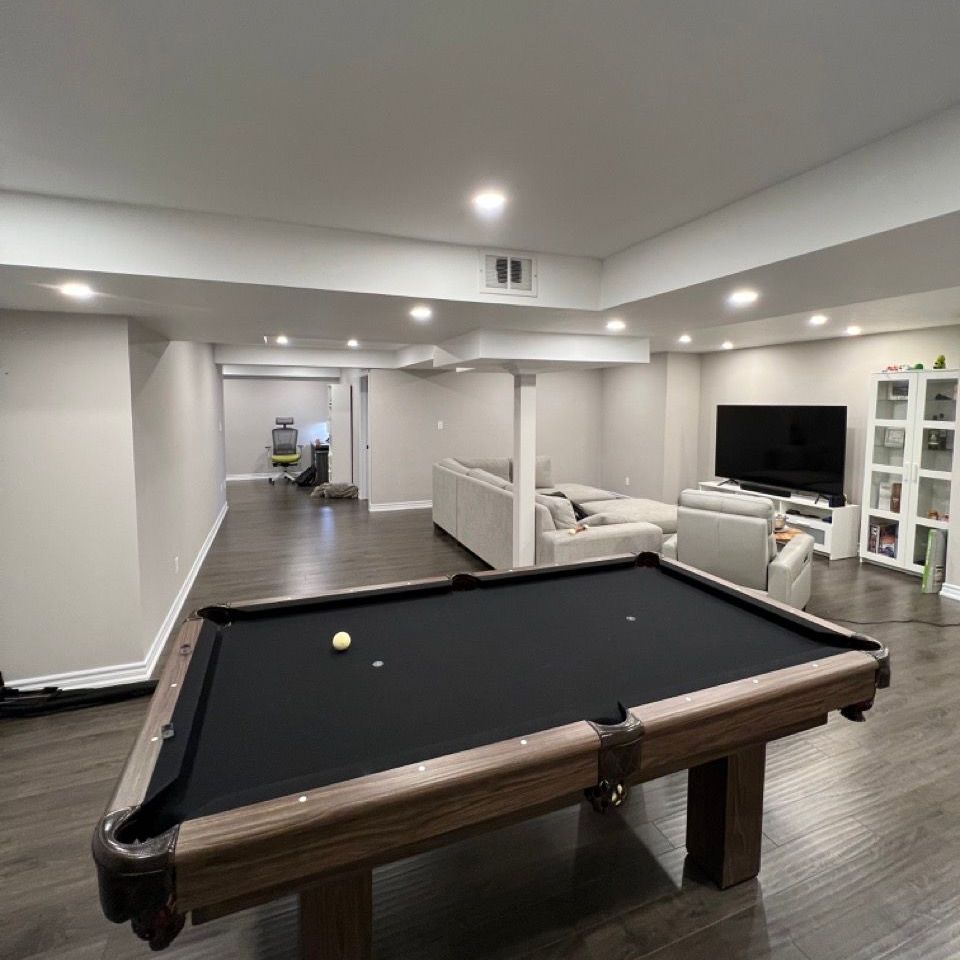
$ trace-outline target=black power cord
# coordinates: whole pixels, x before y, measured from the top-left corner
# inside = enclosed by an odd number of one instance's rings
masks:
[[[844,623],[859,625],[906,624],[922,624],[937,627],[960,627],[960,622],[941,622],[917,618],[899,619],[859,620],[834,616],[829,614],[817,613],[816,615],[824,619]]]
[[[152,695],[158,682],[153,680],[127,683],[102,688],[65,690],[55,687],[25,690],[5,686],[0,673],[0,719],[31,717],[117,702]]]

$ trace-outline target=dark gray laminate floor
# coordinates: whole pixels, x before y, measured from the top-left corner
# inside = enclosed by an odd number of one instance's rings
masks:
[[[378,958],[539,958],[698,960],[771,957],[780,960],[936,960],[960,956],[960,629],[908,624],[862,628],[885,640],[893,650],[894,686],[883,694],[865,725],[832,718],[828,726],[771,746],[769,753],[763,867],[759,879],[721,893],[683,864],[685,776],[673,776],[637,789],[622,814],[603,817],[575,807],[384,868],[375,873],[375,952]],[[151,955],[126,926],[112,926],[100,916],[87,842],[145,712],[143,701],[0,725],[0,959],[117,960]],[[187,603],[190,609],[208,602],[282,594],[304,594],[342,586],[419,577],[479,567],[478,561],[432,527],[429,511],[370,514],[357,502],[318,503],[296,488],[249,482],[229,486],[230,510]],[[920,595],[918,580],[850,561],[816,561],[813,611],[824,615],[870,619],[915,617],[960,622],[960,604]],[[293,959],[297,945],[295,903],[290,899],[186,931],[165,954],[171,958]]]

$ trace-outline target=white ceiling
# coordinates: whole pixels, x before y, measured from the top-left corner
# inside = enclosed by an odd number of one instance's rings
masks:
[[[0,7],[0,188],[228,213],[456,242],[603,256],[678,225],[931,115],[960,100],[960,4],[870,0],[592,0],[578,4],[521,0],[364,0],[340,4],[303,0],[196,0],[192,3],[142,0],[11,0]],[[507,213],[494,226],[478,222],[465,202],[474,188],[486,182],[502,185],[512,197]]]

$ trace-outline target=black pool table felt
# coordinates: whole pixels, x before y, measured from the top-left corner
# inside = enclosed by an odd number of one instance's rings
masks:
[[[172,719],[174,736],[163,742],[137,832],[151,836],[183,820],[301,791],[580,720],[617,720],[621,705],[639,705],[845,652],[835,633],[782,620],[661,569],[630,566],[516,580],[494,580],[473,591],[443,587],[250,613],[222,627],[205,622]],[[333,652],[330,640],[339,629],[351,633],[352,646],[344,653]]]

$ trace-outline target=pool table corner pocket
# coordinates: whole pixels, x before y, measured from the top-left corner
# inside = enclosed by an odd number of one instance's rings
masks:
[[[611,806],[620,807],[626,798],[629,783],[641,766],[641,746],[644,730],[642,720],[618,703],[621,720],[616,721],[598,720],[588,722],[597,734],[600,742],[598,753],[598,777],[596,785],[584,791],[586,797],[597,812],[605,813]]]
[[[92,839],[92,850],[97,869],[100,902],[105,916],[116,924],[129,920],[136,935],[149,942],[154,950],[164,949],[183,928],[185,918],[175,911],[174,901],[173,854],[179,828],[175,826],[157,836],[141,841],[128,842],[122,838],[123,832],[130,827],[139,808],[124,808],[107,813],[98,824]]]

